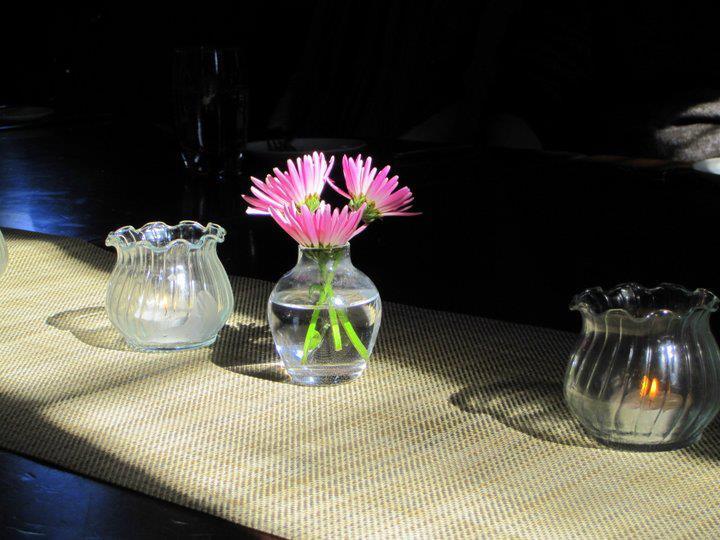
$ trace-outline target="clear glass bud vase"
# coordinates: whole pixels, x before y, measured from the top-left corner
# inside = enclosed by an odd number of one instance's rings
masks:
[[[569,363],[565,381],[565,397],[568,407],[590,434],[603,442],[631,449],[644,450],[674,449],[695,443],[720,409],[720,352],[708,325],[710,314],[718,309],[718,299],[709,291],[702,289],[691,291],[677,285],[663,284],[656,288],[648,289],[636,284],[624,284],[606,292],[599,288],[589,289],[575,297],[570,309],[579,311],[583,318],[583,330]]]
[[[222,227],[211,223],[205,227],[195,221],[184,221],[173,227],[161,222],[149,223],[138,230],[133,227],[124,227],[109,234],[105,244],[117,248],[118,258],[109,283],[106,296],[106,308],[109,318],[131,347],[144,350],[175,350],[201,347],[212,344],[233,310],[233,296],[229,279],[216,253],[216,244],[224,241],[225,231]]]
[[[381,321],[381,301],[377,289],[369,278],[353,266],[350,257],[350,244],[338,248],[324,249],[300,247],[297,265],[279,280],[271,294],[268,305],[268,318],[275,345],[287,372],[294,383],[313,386],[336,384],[357,379],[363,372],[374,347]]]

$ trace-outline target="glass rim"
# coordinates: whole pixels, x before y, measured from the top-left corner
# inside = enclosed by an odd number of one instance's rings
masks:
[[[220,243],[224,242],[226,231],[221,225],[210,222],[205,226],[193,220],[184,220],[175,225],[169,225],[162,221],[149,222],[138,229],[131,225],[124,226],[108,234],[105,242],[106,246],[121,249],[140,247],[145,248],[157,253],[166,252],[179,245],[187,245],[190,250],[200,249],[210,240]],[[183,238],[176,238],[162,245],[157,245],[145,238],[146,233],[151,230],[163,229],[169,231],[174,231],[185,228],[192,228],[200,232],[198,239],[194,241]]]
[[[634,282],[620,284],[605,291],[602,287],[588,288],[575,296],[568,309],[597,317],[620,316],[638,322],[645,321],[659,317],[671,317],[684,318],[699,311],[710,313],[717,311],[720,304],[720,299],[710,290],[703,288],[698,288],[691,290],[679,285],[671,283],[662,283],[655,287],[646,287]],[[659,294],[675,294],[679,300],[674,306],[660,304],[655,300]],[[651,300],[645,305],[640,305],[649,299]],[[623,300],[620,302],[614,301],[618,298]]]

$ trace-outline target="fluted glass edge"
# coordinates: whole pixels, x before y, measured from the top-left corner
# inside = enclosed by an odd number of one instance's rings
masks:
[[[205,243],[212,240],[218,243],[223,243],[227,232],[222,226],[211,222],[205,225],[192,220],[184,220],[175,225],[169,225],[161,221],[156,221],[147,223],[138,229],[131,225],[123,226],[108,234],[105,242],[106,246],[121,249],[132,247],[144,247],[156,253],[165,252],[176,246],[184,244],[191,250],[201,249]],[[146,239],[149,232],[160,229],[166,231],[171,235],[183,230],[191,229],[197,233],[197,239],[177,238],[157,245]]]
[[[601,316],[617,315],[639,322],[657,317],[685,317],[696,311],[716,312],[720,304],[720,299],[712,292],[705,288],[688,289],[680,285],[669,283],[662,283],[655,287],[646,287],[634,282],[628,282],[605,290],[601,287],[588,288],[574,296],[569,306],[569,310],[584,312],[590,315]],[[674,308],[667,307],[643,309],[646,304],[655,305],[662,302],[660,297],[664,297],[666,306],[673,304]],[[668,304],[667,300],[673,301]]]

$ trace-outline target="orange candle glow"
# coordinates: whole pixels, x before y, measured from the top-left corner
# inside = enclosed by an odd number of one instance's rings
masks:
[[[640,387],[640,397],[649,397],[652,401],[657,395],[659,386],[659,382],[657,378],[653,378],[651,379],[647,376],[643,376]]]

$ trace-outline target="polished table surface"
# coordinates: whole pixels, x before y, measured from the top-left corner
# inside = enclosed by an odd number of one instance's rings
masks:
[[[473,147],[441,148],[377,141],[373,148],[379,162],[389,162],[415,193],[421,218],[388,220],[353,240],[353,261],[373,279],[386,300],[573,330],[579,323],[566,307],[572,294],[588,286],[634,280],[642,282],[677,281],[690,286],[718,287],[720,278],[710,260],[713,237],[711,228],[720,196],[715,177],[694,172],[684,164],[606,157],[513,150],[481,150]],[[161,127],[102,122],[0,131],[0,226],[78,237],[101,245],[107,233],[121,225],[187,219],[218,222],[228,230],[227,241],[218,251],[229,272],[274,281],[295,262],[295,247],[270,220],[246,216],[240,194],[247,191],[247,177],[222,183],[187,177],[179,167],[171,131]],[[4,452],[0,454],[0,535],[70,537],[195,536],[220,537],[253,533],[204,515]],[[275,164],[248,157],[247,171],[261,176]]]
[[[215,517],[156,499],[128,490],[100,482],[4,451],[0,451],[0,538],[51,538],[55,539],[98,538],[270,538],[267,535],[243,528]]]
[[[375,281],[384,299],[576,331],[578,318],[566,310],[572,295],[586,287],[633,280],[643,282],[674,281],[690,286],[720,287],[720,278],[710,265],[702,263],[713,240],[710,228],[720,200],[720,185],[715,176],[695,172],[685,165],[658,161],[517,150],[481,150],[471,147],[441,149],[380,141],[371,148],[377,163],[389,163],[416,195],[416,207],[424,213],[418,218],[392,218],[369,229],[353,241],[353,261]],[[241,194],[249,190],[247,175],[224,184],[182,175],[171,131],[155,125],[139,126],[107,123],[0,131],[0,226],[75,237],[102,244],[108,232],[122,225],[186,219],[218,222],[228,230],[227,241],[218,251],[229,273],[275,281],[295,263],[295,244],[269,219],[245,215]],[[247,172],[261,177],[281,160],[266,162],[248,159]]]

